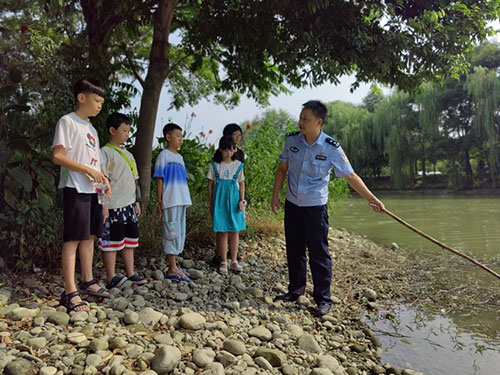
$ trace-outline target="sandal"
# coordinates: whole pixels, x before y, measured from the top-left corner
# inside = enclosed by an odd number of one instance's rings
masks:
[[[116,288],[120,288],[127,280],[128,279],[124,276],[115,275],[107,285],[108,290],[109,289]]]
[[[219,272],[219,273],[223,275],[227,275],[228,274],[227,261],[223,261],[220,263]]]
[[[188,277],[192,276],[184,269],[183,268],[179,268],[179,269],[181,272],[183,274]]]
[[[100,287],[97,291],[89,288],[90,286],[95,285],[98,283],[96,279],[93,279],[87,282],[80,282],[79,287],[79,291],[81,295],[89,295],[98,297],[103,298],[109,298],[109,293],[104,289]]]
[[[72,311],[85,311],[89,312],[90,310],[87,303],[83,301],[75,303],[71,302],[71,300],[75,297],[80,296],[80,294],[77,290],[68,294],[62,293],[59,302],[60,305],[65,307],[68,313]],[[86,309],[82,309],[76,310],[77,308],[82,306],[86,306],[87,308]]]
[[[128,280],[137,285],[143,285],[147,283],[147,279],[141,277],[136,273],[129,277],[128,276]]]
[[[241,272],[243,270],[243,266],[236,261],[233,261],[232,260],[230,269],[236,272]]]
[[[185,274],[181,273],[182,274],[170,275],[166,274],[165,277],[166,279],[180,281],[187,282],[191,282],[191,280]]]

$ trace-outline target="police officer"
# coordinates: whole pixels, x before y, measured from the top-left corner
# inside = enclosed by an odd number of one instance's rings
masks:
[[[331,258],[328,247],[328,211],[327,204],[330,175],[332,168],[337,177],[344,177],[352,188],[368,201],[375,212],[383,212],[385,206],[366,186],[360,177],[355,174],[344,152],[337,142],[322,131],[327,112],[326,106],[321,101],[311,100],[304,104],[300,115],[299,126],[300,131],[287,134],[284,150],[280,157],[281,163],[276,174],[271,206],[274,213],[280,208],[279,195],[288,171],[288,177],[284,220],[289,280],[288,293],[279,296],[274,300],[292,302],[305,293],[306,281],[306,248],[309,252],[309,261],[314,287],[313,297],[317,305],[316,316],[322,316],[330,311],[332,304],[330,290],[332,271]]]

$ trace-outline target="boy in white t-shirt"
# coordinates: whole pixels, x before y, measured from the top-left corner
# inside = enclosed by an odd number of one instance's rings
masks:
[[[131,126],[131,119],[126,115],[119,113],[113,113],[107,118],[106,123],[110,137],[109,142],[101,149],[102,157],[101,163],[103,170],[109,179],[113,193],[110,198],[105,200],[103,207],[103,214],[105,221],[103,235],[99,238],[98,245],[103,252],[104,265],[106,270],[108,288],[120,287],[128,280],[135,284],[140,285],[146,284],[147,280],[134,273],[134,250],[139,244],[139,231],[137,219],[141,212],[140,201],[141,197],[139,185],[139,177],[135,160],[132,154],[122,146],[128,140]],[[118,275],[115,272],[116,256],[117,252],[121,252],[124,264],[126,276]]]
[[[109,297],[109,293],[100,287],[93,277],[92,266],[95,236],[101,236],[103,227],[102,208],[98,201],[96,189],[101,188],[111,194],[108,181],[101,169],[98,134],[95,129],[89,121],[89,117],[96,117],[101,110],[105,96],[105,92],[95,81],[88,79],[81,79],[75,83],[73,90],[76,106],[75,111],[64,116],[57,123],[52,146],[53,154],[53,162],[61,167],[61,174],[59,187],[63,192],[64,227],[62,253],[62,267],[65,285],[65,290],[60,297],[60,304],[66,307],[68,311],[89,311],[88,305],[82,301],[80,295],[92,295],[100,297]],[[78,292],[75,282],[76,251],[78,247],[81,266],[81,280]]]
[[[168,279],[187,282],[191,281],[188,274],[182,269],[177,266],[175,257],[183,252],[186,234],[186,208],[192,204],[187,181],[187,175],[183,158],[177,151],[181,146],[183,142],[183,133],[181,127],[172,123],[164,125],[163,132],[167,144],[167,148],[161,151],[156,160],[154,172],[158,202],[158,210],[163,222],[163,249],[167,256],[169,268],[165,276]]]

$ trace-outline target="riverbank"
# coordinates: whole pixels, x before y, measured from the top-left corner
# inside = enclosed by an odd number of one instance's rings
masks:
[[[67,313],[57,303],[53,296],[60,293],[61,278],[46,272],[13,280],[13,287],[0,289],[0,366],[6,374],[142,374],[147,375],[171,373],[178,374],[308,374],[364,375],[373,374],[416,374],[410,370],[397,369],[380,362],[382,352],[380,340],[360,320],[363,312],[376,310],[379,303],[401,300],[408,293],[406,258],[403,253],[378,246],[372,242],[341,230],[331,229],[329,237],[334,260],[334,276],[332,287],[335,304],[331,313],[320,319],[313,318],[309,310],[314,307],[311,296],[312,286],[308,283],[307,294],[296,304],[274,303],[272,297],[285,291],[287,281],[284,242],[281,237],[256,240],[248,239],[242,246],[246,268],[241,274],[223,278],[208,267],[206,260],[181,259],[182,264],[194,276],[191,284],[176,283],[163,278],[164,260],[147,257],[138,258],[139,269],[152,281],[145,287],[126,285],[120,290],[114,289],[108,302],[91,303],[91,313]],[[213,249],[197,249],[194,253],[205,253],[208,259]]]

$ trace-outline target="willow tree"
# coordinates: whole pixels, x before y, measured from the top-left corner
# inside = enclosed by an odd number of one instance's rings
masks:
[[[500,81],[495,70],[491,70],[481,66],[475,68],[473,73],[468,75],[466,83],[467,90],[473,101],[473,113],[474,115],[472,123],[477,136],[481,141],[484,149],[487,154],[490,174],[490,178],[498,174],[499,168],[498,154],[499,142],[499,117],[498,113],[500,109]]]
[[[409,94],[399,91],[391,96],[383,100],[376,108],[373,115],[373,119],[375,140],[379,148],[384,150],[388,155],[390,174],[392,183],[395,188],[400,189],[410,186],[414,182],[416,154],[415,147],[417,140],[415,136],[415,131],[418,126],[417,115]]]
[[[420,154],[421,160],[421,168],[424,180],[426,175],[426,164],[428,160],[433,164],[435,172],[435,166],[437,162],[442,154],[439,149],[440,143],[440,116],[439,99],[440,87],[433,83],[429,83],[422,84],[421,89],[415,99],[418,109],[418,116],[420,131],[420,140],[421,150]]]

